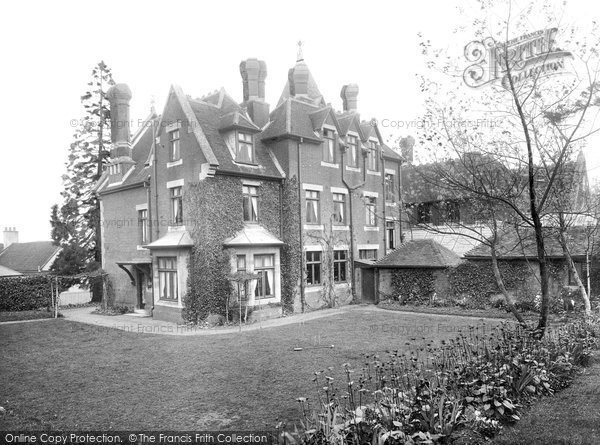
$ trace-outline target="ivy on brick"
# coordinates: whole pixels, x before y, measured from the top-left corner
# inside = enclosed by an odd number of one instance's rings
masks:
[[[211,179],[194,184],[184,194],[184,204],[189,227],[194,243],[188,267],[189,273],[187,291],[184,301],[183,319],[190,322],[199,322],[211,314],[225,315],[225,305],[232,292],[231,283],[228,278],[231,272],[230,258],[234,251],[222,248],[224,240],[234,235],[243,228],[242,199],[242,181],[224,176],[217,176]],[[263,181],[258,189],[259,211],[259,223],[274,235],[280,238],[286,244],[281,248],[280,267],[282,290],[282,304],[286,312],[292,312],[298,278],[300,245],[298,230],[297,184],[293,178],[282,185],[277,181]]]
[[[299,231],[300,217],[298,203],[298,182],[295,176],[286,180],[282,189],[282,240],[285,244],[282,248],[280,265],[281,269],[282,305],[285,313],[292,313],[298,290],[300,275],[302,249],[300,243],[300,235]]]
[[[400,302],[405,303],[420,304],[429,302],[435,291],[435,277],[433,271],[428,269],[398,269],[391,272],[391,284],[395,294]]]

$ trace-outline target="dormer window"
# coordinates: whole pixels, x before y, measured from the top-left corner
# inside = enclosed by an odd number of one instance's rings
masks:
[[[335,131],[328,129],[323,129],[323,135],[324,141],[322,145],[322,161],[328,163],[334,164],[336,161],[336,150]]]
[[[373,141],[369,141],[368,147],[367,162],[367,169],[373,171],[379,171],[378,160],[378,152],[376,143]]]
[[[252,134],[240,131],[237,131],[236,150],[236,161],[242,163],[247,163],[251,164],[254,163],[254,150]]]
[[[348,135],[347,139],[348,149],[348,166],[354,168],[358,167],[358,158],[359,160],[358,151],[358,138],[352,135]]]
[[[169,162],[176,161],[180,159],[180,131],[181,130],[177,129],[169,132]]]
[[[108,171],[109,175],[113,175],[120,174],[121,172],[121,164],[112,164],[108,166]]]

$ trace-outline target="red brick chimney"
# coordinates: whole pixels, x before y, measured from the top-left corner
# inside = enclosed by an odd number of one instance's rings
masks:
[[[130,128],[129,105],[132,95],[131,91],[126,84],[117,84],[108,89],[107,96],[110,103],[111,117],[111,139],[112,143],[111,150],[111,157],[113,160],[123,157],[131,159]]]
[[[354,84],[343,85],[340,95],[343,101],[343,112],[353,111],[357,111],[357,98],[359,91],[358,85]]]
[[[243,96],[244,100],[242,106],[247,108],[248,114],[254,123],[261,128],[265,126],[269,121],[269,106],[265,101],[265,81],[267,74],[266,62],[257,59],[251,58],[240,63],[240,72],[243,82]]]

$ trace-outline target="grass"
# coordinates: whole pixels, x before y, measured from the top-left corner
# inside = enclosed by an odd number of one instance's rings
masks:
[[[596,356],[596,363],[590,367],[583,370],[582,375],[578,376],[571,386],[551,397],[545,398],[532,406],[515,426],[504,430],[495,440],[493,444],[504,445],[587,444],[600,444],[600,379],[600,357]]]
[[[334,367],[329,373],[337,379],[342,379],[342,364],[348,362],[357,368],[363,363],[362,353],[401,349],[420,348],[432,339],[448,339],[478,320],[415,314],[386,313],[358,309],[320,319],[273,328],[233,334],[182,337],[140,334],[61,320],[0,326],[0,405],[8,411],[0,419],[0,430],[71,429],[242,429],[273,428],[277,420],[292,421],[299,418],[297,398],[303,396],[314,400],[316,390],[311,380],[314,371]],[[334,348],[314,348],[334,344]],[[303,351],[295,352],[294,347],[303,347]]]
[[[54,318],[54,312],[46,309],[37,309],[39,310],[17,311],[12,311],[0,312],[0,322],[29,320],[50,318]],[[59,312],[59,317],[62,316]]]

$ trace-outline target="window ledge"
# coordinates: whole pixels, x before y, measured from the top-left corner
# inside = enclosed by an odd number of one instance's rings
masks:
[[[180,304],[178,300],[168,300],[160,299],[155,302],[155,305],[168,307],[179,308],[183,308],[182,304]]]
[[[350,230],[349,226],[345,225],[337,225],[339,226],[333,225],[332,228],[333,231],[348,231]]]
[[[143,251],[150,250],[148,249],[142,245],[137,245],[137,250],[139,250]]]
[[[381,172],[377,171],[367,170],[367,172],[365,172],[369,175],[376,176],[381,176]]]
[[[339,164],[326,162],[325,161],[321,161],[321,166],[326,167],[332,168],[339,169]]]
[[[166,166],[168,168],[174,167],[180,165],[182,165],[183,161],[183,159],[181,158],[175,161],[168,162]]]
[[[386,206],[393,207],[397,207],[397,202],[391,201],[386,201]]]
[[[324,226],[323,225],[313,224],[305,224],[304,226],[304,230],[311,230],[318,231],[322,231],[324,230]]]
[[[377,226],[365,226],[364,229],[364,231],[379,231],[379,227]]]
[[[347,166],[344,168],[348,171],[359,172],[361,171],[360,168],[356,167]]]

